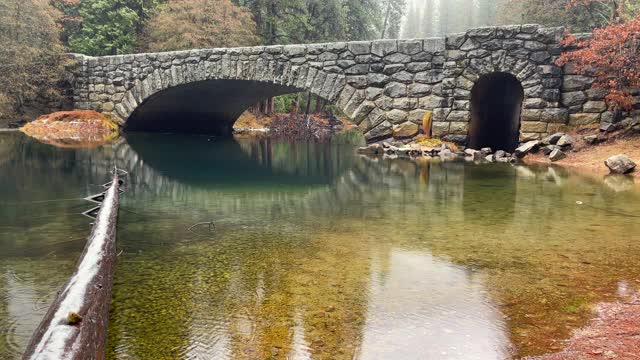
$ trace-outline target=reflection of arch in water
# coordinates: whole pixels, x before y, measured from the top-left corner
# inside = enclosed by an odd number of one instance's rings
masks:
[[[485,226],[490,227],[499,224],[504,224],[509,223],[514,220],[517,197],[517,182],[516,171],[513,166],[506,164],[494,164],[490,166],[486,164],[477,165],[471,164],[467,164],[464,168],[464,192],[463,211],[465,215],[465,221],[475,221],[477,226]],[[482,213],[482,217],[477,215]]]
[[[131,149],[142,162],[164,176],[183,183],[199,187],[217,188],[226,186],[251,185],[263,187],[269,185],[328,185],[350,166],[351,148],[340,149],[333,145],[308,143],[300,144],[263,139],[242,140],[209,138],[201,136],[173,135],[168,136],[143,134],[132,134],[126,137]]]

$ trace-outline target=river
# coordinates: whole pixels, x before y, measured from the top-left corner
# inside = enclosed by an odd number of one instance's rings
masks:
[[[38,143],[18,133],[0,133],[0,359],[19,358],[30,336],[56,294],[72,272],[90,229],[91,220],[79,214],[92,206],[81,198],[99,192],[113,164],[128,170],[118,229],[118,258],[109,326],[108,359],[505,359],[557,351],[572,330],[585,325],[593,315],[592,304],[619,299],[633,291],[640,276],[640,192],[631,187],[623,192],[617,181],[596,179],[557,168],[455,162],[419,164],[401,159],[374,159],[356,156],[353,145],[300,143],[262,139],[220,139],[204,136],[132,134],[114,144],[95,149],[61,149]],[[215,227],[193,224],[213,221]]]

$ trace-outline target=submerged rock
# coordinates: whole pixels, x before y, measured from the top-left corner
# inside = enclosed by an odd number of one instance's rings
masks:
[[[605,160],[605,164],[609,169],[611,173],[618,174],[626,174],[632,172],[636,167],[636,163],[632,160],[626,156],[622,154],[616,155]]]

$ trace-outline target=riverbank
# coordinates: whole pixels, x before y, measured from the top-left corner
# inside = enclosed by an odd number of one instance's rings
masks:
[[[276,113],[271,115],[257,114],[246,110],[238,119],[234,125],[234,133],[242,135],[267,135],[272,137],[302,140],[304,139],[327,140],[336,135],[354,130],[357,130],[357,126],[352,123],[347,119],[342,117],[338,117],[328,112],[324,113],[303,114],[291,113]]]
[[[572,338],[567,341],[567,347],[561,352],[535,357],[527,358],[527,360],[565,360],[588,359],[637,359],[640,352],[640,292],[626,299],[617,302],[603,303],[596,306],[597,317],[587,326],[574,332]]]
[[[527,164],[552,164],[574,169],[574,170],[598,176],[605,176],[610,173],[609,169],[604,165],[605,160],[612,156],[623,154],[630,158],[636,162],[640,162],[640,133],[622,132],[611,134],[605,138],[603,136],[601,143],[595,144],[590,144],[585,140],[585,136],[595,135],[583,130],[568,134],[575,140],[572,150],[568,152],[566,158],[553,162],[548,157],[541,153],[528,154],[522,161]],[[637,170],[627,175],[635,178],[637,183],[640,178],[640,170],[636,169]]]
[[[19,129],[21,131],[27,135],[34,138],[39,141],[58,147],[97,147],[108,143],[116,139],[119,135],[119,126],[110,119],[103,115],[94,111],[82,110],[57,112],[51,114],[43,115]]]

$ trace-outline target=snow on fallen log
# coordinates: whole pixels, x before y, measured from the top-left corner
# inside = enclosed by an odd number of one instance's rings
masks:
[[[113,273],[116,256],[116,229],[119,203],[118,172],[116,169],[112,183],[106,192],[92,230],[74,273],[49,309],[44,318],[34,333],[24,354],[23,359],[51,360],[70,359],[105,359],[105,353],[109,310],[113,281]]]

